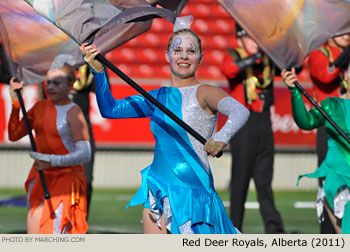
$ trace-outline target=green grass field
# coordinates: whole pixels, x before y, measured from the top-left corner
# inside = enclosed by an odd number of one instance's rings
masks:
[[[95,234],[120,233],[142,233],[142,225],[141,221],[142,213],[142,206],[131,207],[125,211],[125,207],[136,190],[109,190],[95,189],[93,194],[88,223],[89,223],[89,229],[88,233]],[[294,203],[299,201],[308,202],[314,202],[316,197],[316,191],[274,191],[276,205],[282,216],[285,226],[286,231],[304,234],[319,233],[319,227],[316,215],[316,208],[294,208]],[[26,207],[11,207],[7,205],[0,206],[0,234],[13,233],[26,233]],[[259,209],[246,209],[246,211],[243,228],[243,233],[250,234],[255,234],[264,233],[262,222]],[[8,189],[0,189],[0,201],[6,199],[18,196],[24,196],[24,191],[19,189],[18,190]],[[228,201],[229,197],[228,193],[224,191],[218,191],[223,201]],[[248,196],[248,202],[252,202],[256,201],[256,196],[255,192],[251,191]]]

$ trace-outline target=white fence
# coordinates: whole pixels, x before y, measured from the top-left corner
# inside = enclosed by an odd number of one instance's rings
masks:
[[[152,162],[153,155],[153,151],[136,151],[106,150],[101,151],[97,151],[95,158],[93,187],[98,188],[137,188],[141,182],[141,178],[140,171]],[[273,189],[294,190],[312,190],[317,188],[317,180],[306,178],[302,179],[298,187],[296,185],[297,179],[300,174],[312,172],[316,168],[317,160],[315,153],[276,153],[275,157]],[[29,150],[14,150],[0,150],[0,188],[22,188],[32,162],[28,155]],[[221,158],[210,158],[210,162],[213,174],[216,189],[225,189],[229,186],[230,176],[231,157],[229,152],[225,152]],[[254,190],[254,183],[250,183],[250,187]]]

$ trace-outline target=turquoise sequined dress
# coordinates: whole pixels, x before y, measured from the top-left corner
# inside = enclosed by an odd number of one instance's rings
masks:
[[[228,216],[220,198],[214,189],[213,180],[206,153],[203,149],[203,145],[190,135],[181,127],[141,95],[132,96],[119,100],[114,99],[109,90],[106,78],[104,73],[97,73],[93,71],[95,75],[97,100],[100,111],[103,117],[112,118],[130,118],[151,117],[151,129],[156,141],[153,163],[141,171],[142,177],[141,187],[130,201],[127,207],[142,204],[147,208],[151,208],[159,224],[161,214],[164,214],[166,227],[172,234],[187,233],[218,234],[228,233],[233,234],[238,233]],[[215,126],[217,117],[209,114],[202,110],[196,99],[196,91],[199,85],[182,88],[164,87],[148,92],[181,119],[207,139],[212,136]]]

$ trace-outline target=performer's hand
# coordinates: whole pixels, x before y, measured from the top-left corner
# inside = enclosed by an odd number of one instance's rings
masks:
[[[49,154],[45,154],[37,152],[30,152],[29,154],[31,158],[32,158],[35,160],[33,165],[36,170],[38,171],[46,169],[50,167],[51,167],[51,159]]]
[[[43,170],[51,167],[51,163],[49,162],[47,162],[39,160],[35,160],[33,165],[35,169],[35,170],[40,171],[42,171]]]
[[[100,50],[95,46],[97,45],[88,45],[88,43],[83,43],[80,47],[80,49],[84,58],[85,62],[89,64],[94,70],[98,72],[102,72],[103,70],[103,65],[97,60],[95,58],[100,52]]]
[[[12,100],[17,101],[18,101],[18,96],[16,92],[14,92],[18,89],[22,89],[23,85],[23,81],[21,82],[17,82],[15,81],[15,77],[12,77],[10,80],[10,87],[9,92],[10,90],[10,96]],[[22,93],[22,90],[21,91]]]
[[[296,86],[294,84],[295,81],[298,81],[298,79],[295,72],[295,68],[291,68],[293,69],[290,71],[285,70],[287,69],[282,70],[281,75],[283,79],[283,81],[288,87],[292,87]]]
[[[206,142],[204,146],[204,150],[210,155],[214,157],[227,145],[223,142],[217,142],[212,139],[214,138],[209,138]]]

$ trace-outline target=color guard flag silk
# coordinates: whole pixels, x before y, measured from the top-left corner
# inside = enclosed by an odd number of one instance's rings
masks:
[[[234,18],[271,58],[277,65],[281,69],[301,66],[304,59],[311,51],[327,41],[329,37],[350,33],[350,0],[217,0],[230,15]]]
[[[83,64],[79,48],[80,44],[89,38],[93,38],[93,42],[100,48],[103,54],[119,46],[151,28],[153,18],[165,18],[171,22],[175,20],[177,14],[184,6],[187,1],[175,1],[176,3],[169,4],[170,1],[161,1],[164,8],[153,7],[145,0],[57,0],[0,0],[0,28],[1,42],[9,62],[10,73],[15,74],[19,79],[24,81],[25,85],[41,82],[45,79],[46,72],[50,69],[52,63],[61,56],[72,65],[77,67]],[[166,9],[169,5],[170,9]]]
[[[91,0],[24,0],[29,4],[41,15],[46,18],[58,27],[79,44],[79,45],[88,38],[89,35],[96,33],[95,38],[105,40],[110,37],[105,35],[115,27],[126,23],[138,20],[146,21],[151,19],[154,17],[163,17],[174,23],[176,16],[170,10],[152,7],[145,1],[133,1],[137,6],[126,8],[121,4],[127,4],[128,1],[123,1]],[[115,5],[112,3],[119,4],[121,5]]]
[[[0,3],[0,33],[2,46],[5,52],[7,62],[7,66],[10,70],[11,76],[16,75],[19,80],[24,80],[25,84],[31,84],[45,80],[46,73],[55,57],[60,53],[72,55],[72,57],[77,59],[74,63],[78,63],[79,59],[79,47],[70,38],[49,22],[44,18],[37,14],[28,4],[21,0],[2,0]]]

